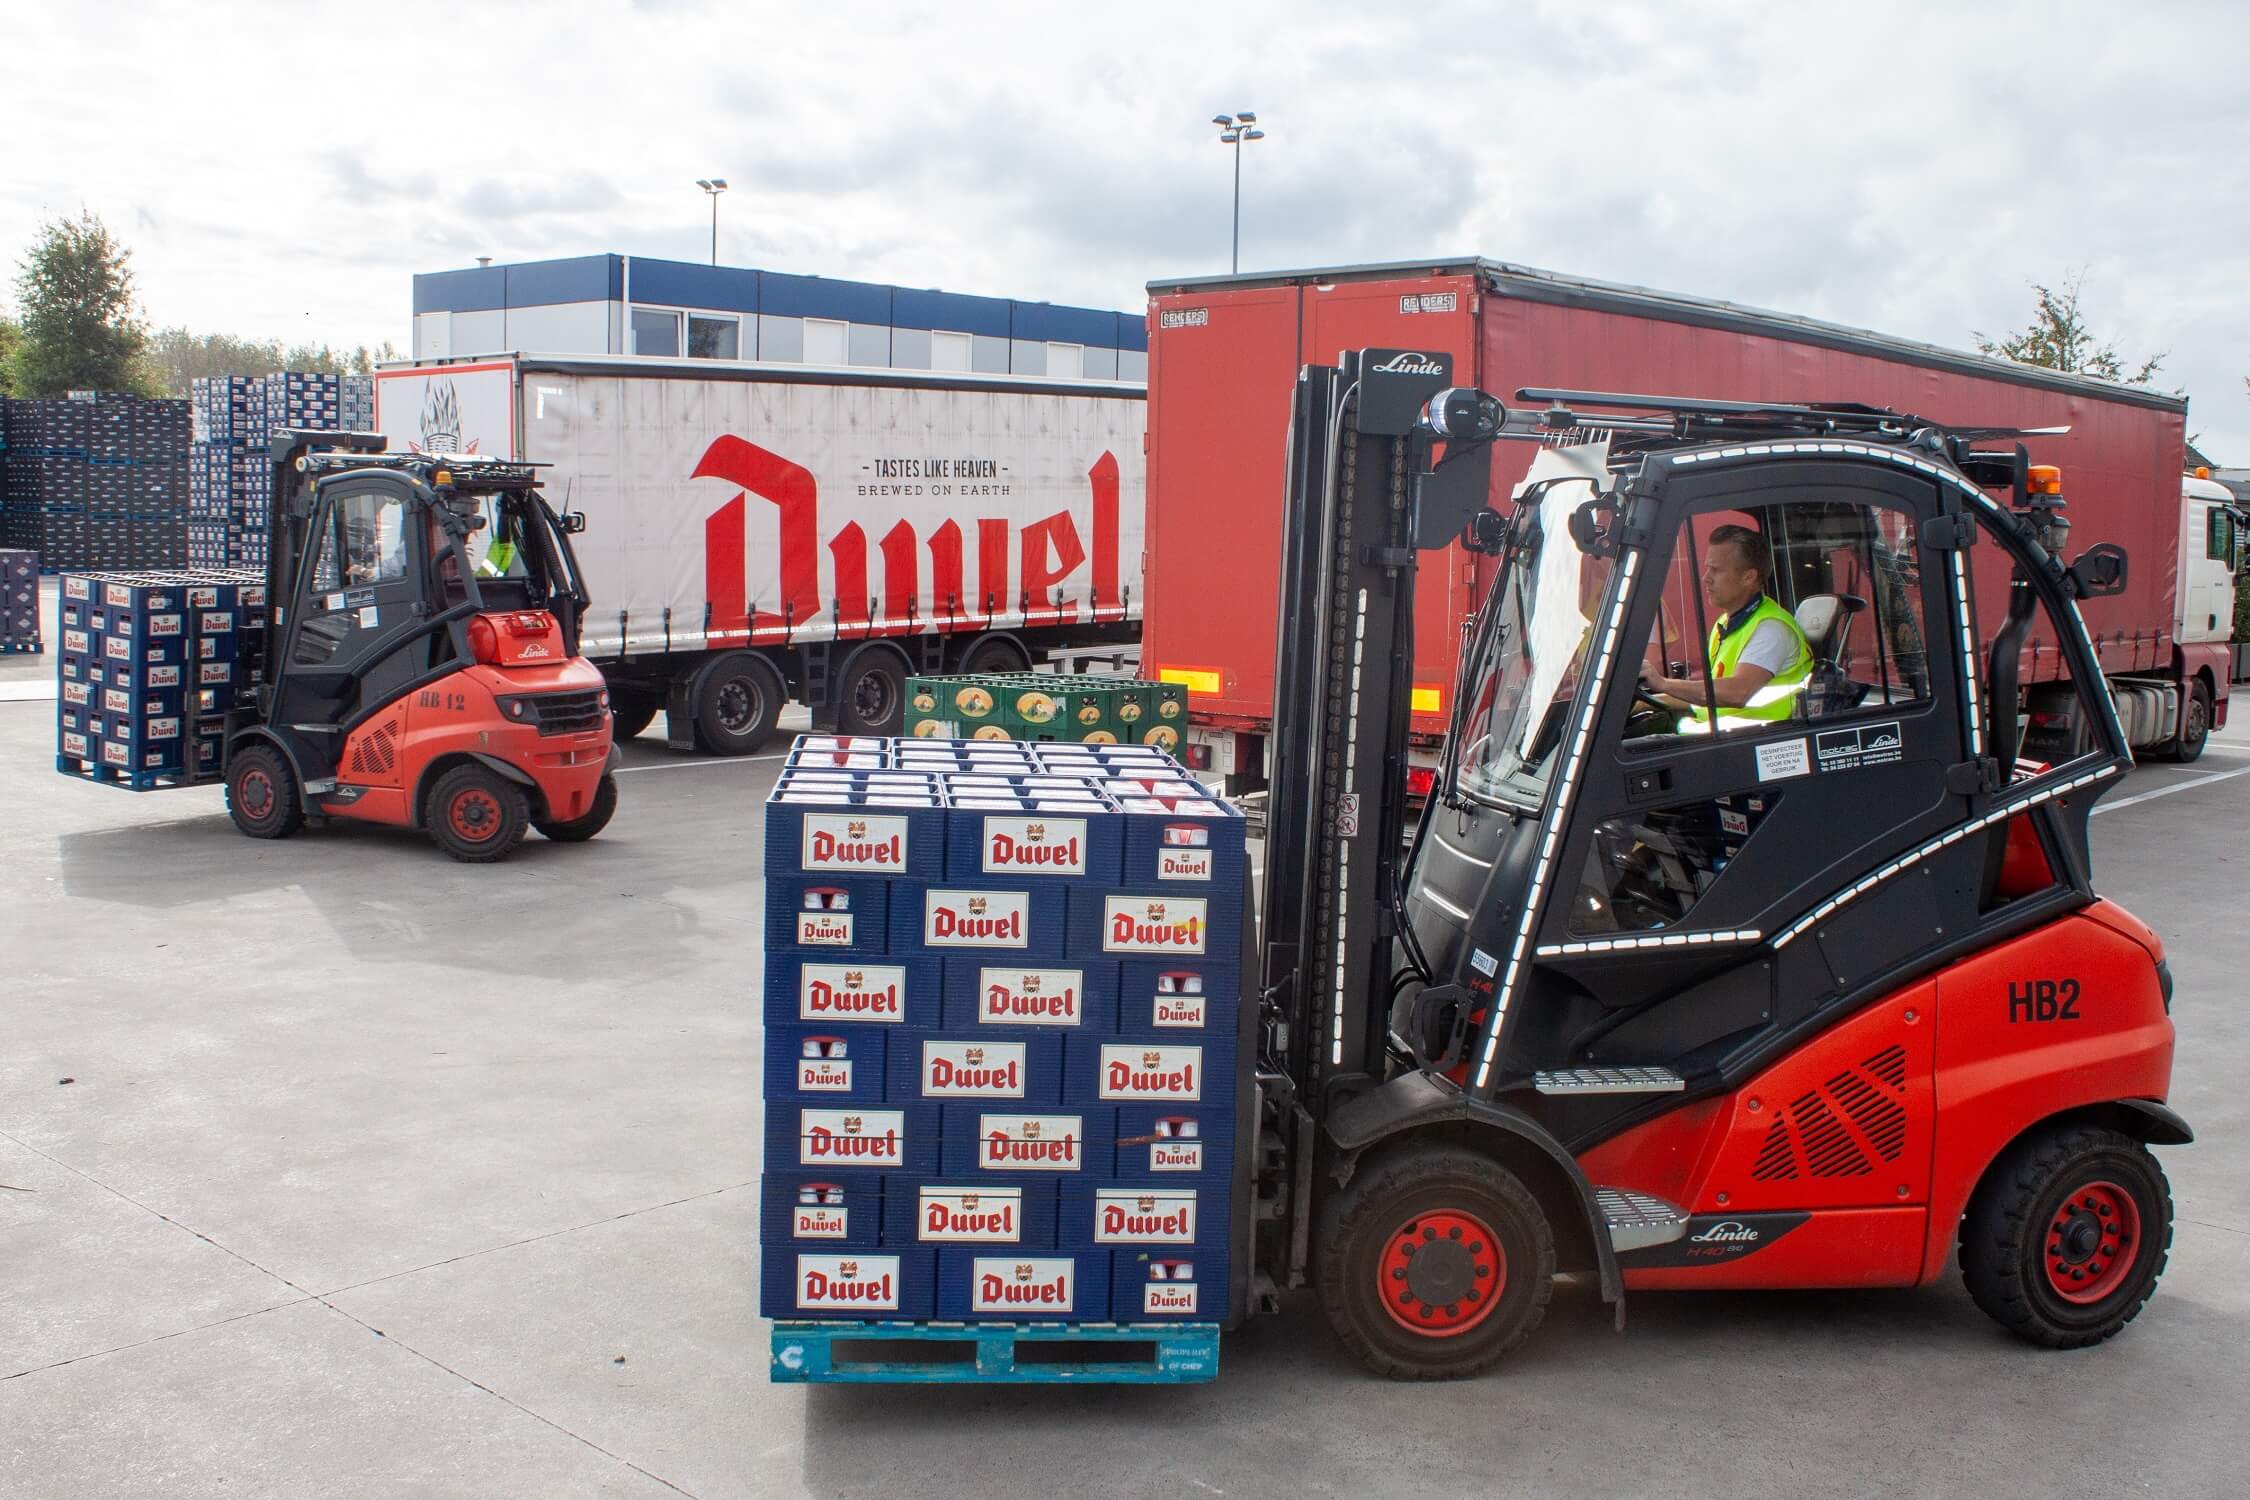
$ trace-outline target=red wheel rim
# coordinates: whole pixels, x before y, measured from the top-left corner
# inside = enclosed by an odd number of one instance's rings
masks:
[[[448,821],[453,831],[465,840],[479,843],[491,837],[498,831],[501,819],[499,802],[490,793],[480,788],[470,788],[457,793],[448,807]]]
[[[1403,1328],[1423,1336],[1441,1338],[1464,1334],[1484,1321],[1498,1304],[1506,1283],[1506,1254],[1490,1226],[1472,1214],[1450,1209],[1418,1215],[1405,1221],[1387,1240],[1375,1271],[1378,1295],[1389,1316]]]
[[[270,777],[261,770],[253,769],[244,775],[239,785],[238,794],[244,813],[253,819],[263,819],[271,809],[274,798],[274,790]]]
[[[2077,1305],[2097,1303],[2115,1293],[2128,1279],[2137,1260],[2141,1227],[2140,1215],[2132,1194],[2114,1182],[2100,1179],[2075,1189],[2059,1204],[2049,1224],[2042,1249],[2043,1265],[2050,1290],[2064,1301]]]

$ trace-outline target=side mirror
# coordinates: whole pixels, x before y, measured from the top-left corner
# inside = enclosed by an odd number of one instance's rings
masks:
[[[2124,548],[2115,543],[2102,543],[2082,554],[2066,571],[2074,595],[2080,598],[2096,598],[2114,596],[2125,591],[2128,575],[2128,557]]]
[[[583,512],[565,512],[559,518],[561,529],[566,535],[578,535],[586,530],[586,518]]]

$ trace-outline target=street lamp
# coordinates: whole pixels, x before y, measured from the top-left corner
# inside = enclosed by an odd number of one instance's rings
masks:
[[[717,259],[717,203],[718,195],[726,191],[729,186],[724,178],[697,179],[697,184],[711,199],[712,218],[711,241],[711,264],[716,267]]]
[[[1233,216],[1233,246],[1230,270],[1239,272],[1239,248],[1241,164],[1240,147],[1243,142],[1263,139],[1266,133],[1256,127],[1257,116],[1253,111],[1243,110],[1233,115],[1221,114],[1214,117],[1212,122],[1220,129],[1219,139],[1222,144],[1232,145],[1235,149]]]

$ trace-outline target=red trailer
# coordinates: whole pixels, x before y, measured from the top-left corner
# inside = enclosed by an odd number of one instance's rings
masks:
[[[1300,366],[1371,346],[1450,354],[1455,378],[1513,401],[1519,387],[1671,393],[1757,401],[1866,403],[1958,426],[2071,429],[2027,439],[2033,463],[2060,466],[2074,551],[2101,541],[2122,544],[2131,559],[2128,590],[2084,607],[2131,742],[2190,758],[2226,713],[2225,623],[2203,606],[2208,574],[2232,576],[2237,542],[2223,507],[2182,492],[2185,400],[2146,389],[2036,369],[1814,320],[1474,258],[1151,283],[1145,671],[1188,687],[1193,721],[1189,751],[1239,792],[1261,784],[1273,694],[1283,478],[1291,393]],[[1425,751],[1445,732],[1462,633],[1485,589],[1478,562],[1457,547],[1424,564],[1417,594],[1412,731]],[[2057,751],[2086,731],[2041,692],[2059,673],[2055,642],[2033,636],[2022,661],[2034,751],[2043,732]],[[2005,565],[1989,547],[1977,553],[1978,616],[1988,637],[2004,618]],[[1511,445],[1494,459],[1493,503],[1503,509],[1531,454]]]

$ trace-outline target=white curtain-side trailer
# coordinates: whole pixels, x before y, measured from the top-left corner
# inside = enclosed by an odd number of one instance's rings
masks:
[[[767,742],[785,699],[806,702],[819,722],[849,732],[897,732],[909,673],[1021,671],[1047,650],[1138,640],[1142,610],[1145,389],[1129,384],[645,358],[553,358],[522,354],[385,369],[377,375],[377,425],[396,448],[479,452],[546,463],[549,501],[587,518],[577,550],[590,599],[583,649],[608,678],[620,733],[638,733],[662,710],[674,746],[743,755]]]

